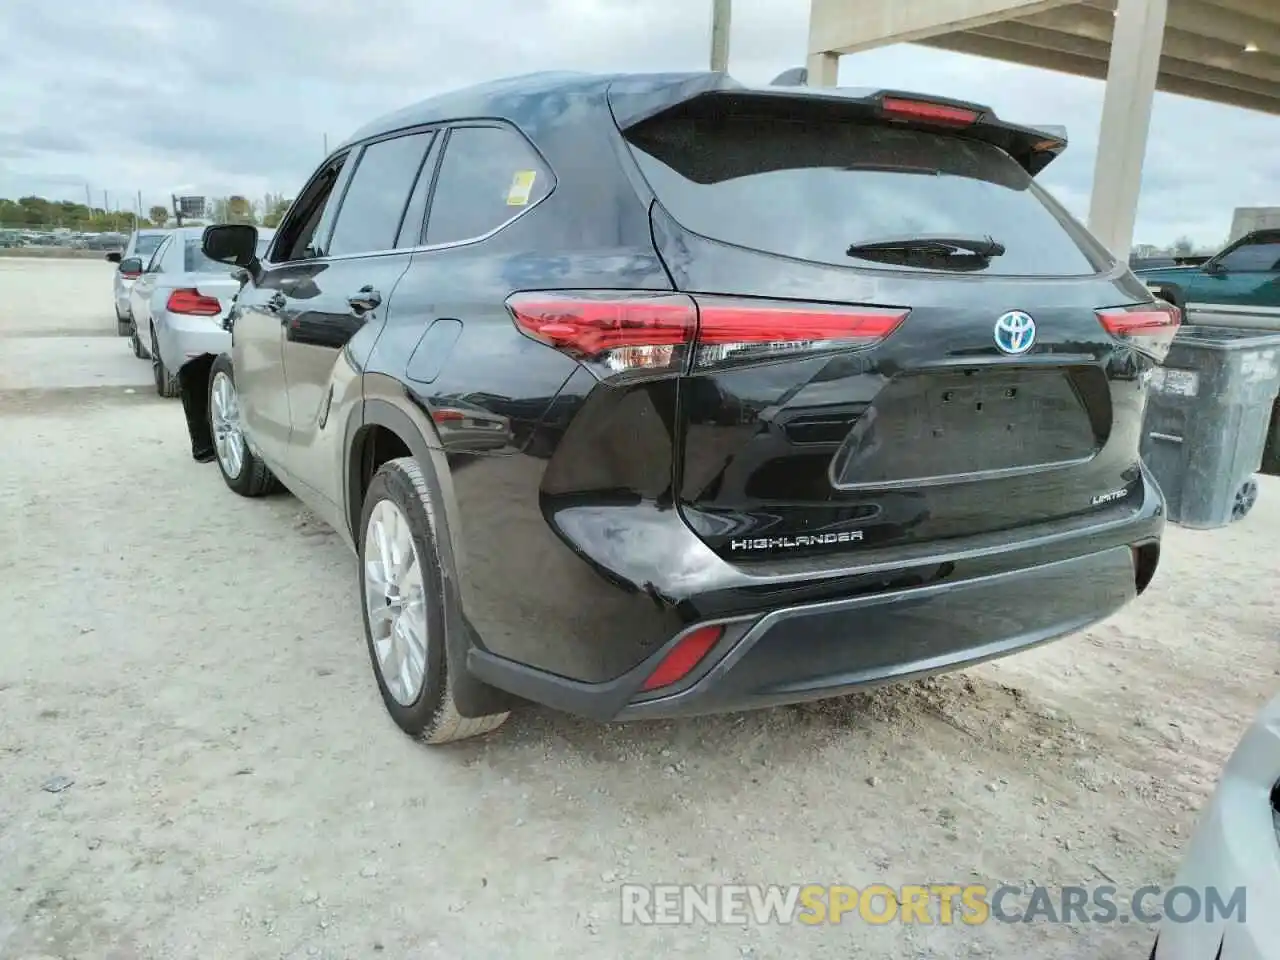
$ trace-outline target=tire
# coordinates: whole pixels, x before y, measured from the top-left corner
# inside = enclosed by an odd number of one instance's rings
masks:
[[[130,331],[130,342],[133,353],[136,358],[146,360],[151,358],[150,353],[142,343],[130,320],[131,333]]]
[[[209,374],[207,405],[210,432],[214,439],[216,455],[215,459],[225,483],[232,491],[244,497],[254,498],[264,496],[278,489],[280,484],[265,463],[252,452],[243,434],[239,417],[239,401],[235,390],[232,363],[229,357],[221,355],[212,364]],[[219,391],[229,390],[235,409],[233,419],[226,405],[228,395]]]
[[[150,350],[154,385],[158,396],[169,399],[179,396],[180,392],[180,384],[176,375],[169,372],[161,357],[154,327],[150,329]]]
[[[122,315],[117,305],[115,309],[117,324],[117,334],[122,337],[126,337],[131,335],[133,328],[132,318]]]
[[[436,508],[418,461],[406,456],[386,462],[373,477],[366,495],[358,531],[360,596],[368,653],[385,707],[398,726],[408,735],[433,746],[492,732],[506,720],[507,712],[472,718],[462,717],[452,696],[450,677],[459,665],[449,663],[444,593],[446,580],[437,548],[434,519]],[[377,545],[378,533],[387,533],[389,520],[397,525],[385,540],[413,546],[411,552],[400,550],[402,576],[388,577]],[[393,677],[390,686],[383,665],[421,660],[421,678],[414,683]],[[399,615],[392,615],[391,594],[399,598],[416,597],[412,602],[401,602]],[[408,635],[415,619],[421,630],[418,645]],[[372,620],[378,612],[379,632],[387,631],[376,643]],[[388,599],[375,596],[370,604],[370,589],[387,589]]]

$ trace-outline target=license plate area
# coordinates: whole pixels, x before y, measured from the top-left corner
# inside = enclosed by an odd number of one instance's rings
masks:
[[[1106,438],[1099,436],[1077,388],[1076,375],[1068,369],[981,369],[905,375],[887,384],[852,430],[832,463],[832,481],[839,488],[925,485],[975,480],[1026,473],[1084,461],[1095,455]]]

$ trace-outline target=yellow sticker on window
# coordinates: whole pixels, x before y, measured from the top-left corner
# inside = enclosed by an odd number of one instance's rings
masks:
[[[537,172],[533,170],[523,170],[515,172],[506,200],[507,205],[514,206],[524,206],[529,203]]]

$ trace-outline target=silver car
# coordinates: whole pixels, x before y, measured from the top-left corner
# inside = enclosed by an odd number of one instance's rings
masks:
[[[1180,890],[1179,910],[1187,915],[1174,917],[1167,907],[1151,957],[1158,960],[1280,960],[1280,805],[1280,695],[1265,707],[1227,762],[1211,802],[1201,812],[1198,825],[1184,856],[1173,890]],[[1217,916],[1209,904],[1211,896],[1218,905]]]
[[[223,320],[241,286],[230,267],[207,259],[200,249],[204,226],[170,230],[130,290],[129,299],[133,326],[135,355],[151,359],[156,390],[163,398],[179,395],[177,371],[192,357],[231,350],[231,336],[223,327]],[[263,255],[275,231],[271,230],[259,229],[259,255]]]
[[[130,289],[143,268],[169,233],[164,230],[140,230],[133,233],[128,239],[123,251],[113,251],[105,255],[105,260],[119,265],[114,275],[113,288],[118,336],[130,336],[133,330],[129,299]]]

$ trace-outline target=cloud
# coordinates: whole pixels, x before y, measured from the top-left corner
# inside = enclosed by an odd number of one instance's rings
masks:
[[[61,4],[38,0],[6,0],[0,7],[0,29],[12,54],[0,64],[0,89],[22,93],[0,99],[0,130],[15,131],[0,136],[0,197],[32,193],[79,199],[85,185],[123,199],[141,192],[144,207],[163,200],[175,185],[192,184],[209,195],[295,192],[322,156],[325,142],[334,145],[372,118],[441,91],[507,74],[557,69],[609,72],[702,69],[709,59],[710,3],[679,0],[477,0],[456,4],[399,0],[132,0],[125,4]],[[1273,172],[1280,167],[1277,119],[1160,94],[1154,112],[1137,231],[1139,241],[1164,242],[1184,233],[1210,245],[1225,238],[1234,206],[1280,203]],[[1096,81],[902,45],[843,58],[841,83],[941,92],[989,104],[1010,120],[1067,125],[1072,145],[1042,178],[1078,217],[1086,216],[1104,88]],[[805,59],[809,0],[735,0],[730,70],[743,81],[763,83]]]

